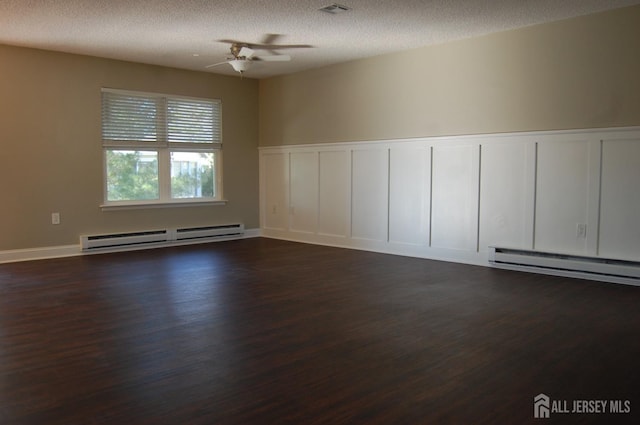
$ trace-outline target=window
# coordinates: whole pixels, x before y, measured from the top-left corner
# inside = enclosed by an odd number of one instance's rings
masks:
[[[221,163],[222,159],[221,126],[221,104],[220,100],[182,97],[107,89],[102,89],[102,143],[104,156],[105,178],[104,206],[159,205],[222,201]]]

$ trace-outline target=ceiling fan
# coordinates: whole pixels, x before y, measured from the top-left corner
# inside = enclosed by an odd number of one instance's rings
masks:
[[[304,48],[314,47],[313,46],[300,44],[292,45],[272,44],[279,38],[283,36],[279,34],[266,34],[261,43],[252,43],[235,40],[218,40],[218,41],[231,44],[230,48],[231,56],[225,61],[206,66],[206,68],[210,68],[225,64],[230,64],[233,69],[241,74],[248,70],[254,61],[275,62],[283,62],[292,60],[289,55],[279,54],[275,51],[279,49]],[[255,50],[266,50],[272,54],[267,55],[255,55]]]

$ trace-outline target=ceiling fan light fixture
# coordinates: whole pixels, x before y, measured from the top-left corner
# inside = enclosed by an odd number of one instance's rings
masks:
[[[249,69],[251,62],[252,61],[241,59],[236,59],[229,61],[229,62],[235,71],[242,73]]]
[[[352,9],[346,6],[335,3],[333,4],[319,9],[319,11],[320,11],[331,14],[337,14],[349,11]]]

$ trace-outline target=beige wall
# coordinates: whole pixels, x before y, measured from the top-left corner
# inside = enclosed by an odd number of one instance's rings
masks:
[[[75,244],[79,243],[79,235],[118,231],[237,222],[243,222],[247,228],[258,228],[258,84],[256,80],[238,78],[16,47],[0,46],[0,251],[5,250]],[[229,202],[226,206],[168,208],[102,212],[99,206],[103,198],[100,106],[100,87],[105,87],[223,99],[224,193]],[[51,225],[51,212],[61,212],[61,225]]]
[[[355,141],[467,134],[640,125],[640,6],[547,24],[357,61],[260,81],[260,145],[267,146],[345,141]]]

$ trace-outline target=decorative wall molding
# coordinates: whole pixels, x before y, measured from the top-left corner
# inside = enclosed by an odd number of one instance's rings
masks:
[[[302,242],[488,266],[488,246],[499,246],[629,260],[640,259],[640,229],[635,222],[640,215],[640,192],[636,187],[640,180],[640,127],[551,131],[436,137],[414,139],[292,145],[260,148],[260,217],[263,236]]]

